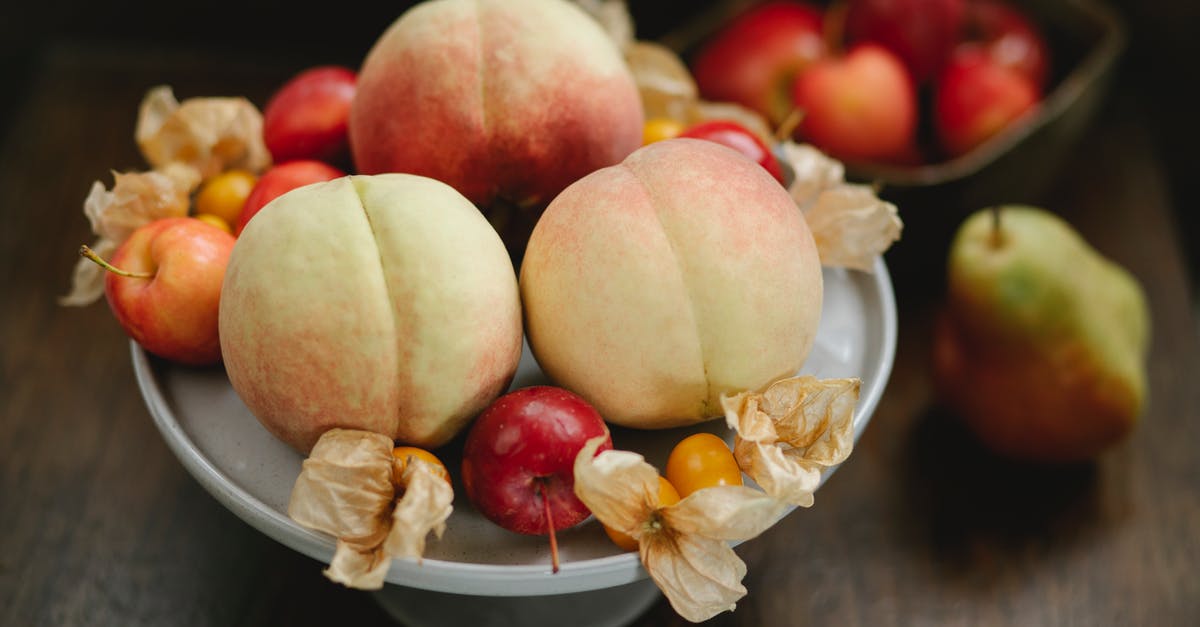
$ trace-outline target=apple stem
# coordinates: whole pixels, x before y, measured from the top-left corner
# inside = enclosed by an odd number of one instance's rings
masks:
[[[775,139],[780,142],[791,138],[795,130],[803,120],[805,113],[804,109],[798,107],[794,107],[776,130],[775,133]]]
[[[845,25],[848,8],[846,1],[839,0],[832,3],[825,12],[822,27],[824,41],[829,52],[835,55],[839,54],[843,51]]]
[[[559,573],[559,557],[554,524],[545,479],[539,479],[539,485],[544,507],[544,511],[549,530],[549,537],[551,550],[552,564],[552,573]]]
[[[81,256],[90,260],[99,265],[108,271],[123,277],[149,279],[155,277],[154,273],[136,272],[131,272],[117,268],[106,261],[86,245],[82,245],[79,251]]]

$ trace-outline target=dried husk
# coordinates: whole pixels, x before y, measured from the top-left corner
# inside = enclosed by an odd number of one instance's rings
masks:
[[[99,256],[107,258],[138,228],[157,219],[184,216],[188,213],[190,195],[200,181],[199,175],[193,168],[180,164],[170,164],[162,169],[148,172],[113,173],[114,183],[111,190],[106,189],[101,181],[94,182],[84,202],[84,213],[98,238],[92,248]],[[91,260],[80,258],[73,271],[71,292],[59,299],[60,304],[66,306],[87,306],[103,296],[105,271]]]
[[[795,176],[788,190],[798,207],[803,211],[807,211],[816,201],[822,191],[846,184],[844,165],[839,161],[830,157],[810,144],[798,144],[789,140],[782,143],[780,147],[784,160],[790,165]]]
[[[867,272],[873,271],[875,258],[885,252],[900,237],[903,226],[896,206],[880,199],[870,186],[845,183],[843,165],[809,145],[799,145],[787,140],[781,148],[785,159],[791,167],[795,175],[788,191],[804,214],[815,239],[822,266],[845,267]]]
[[[625,62],[633,75],[640,94],[644,113],[646,119],[665,118],[687,123],[692,117],[692,110],[699,97],[698,88],[692,76],[680,58],[671,50],[660,44],[644,41],[636,41],[628,45],[624,51]]]
[[[747,568],[729,545],[727,541],[749,539],[770,527],[785,511],[786,505],[756,490],[740,486],[724,486],[701,489],[673,505],[663,507],[658,498],[658,472],[636,453],[610,450],[595,455],[603,438],[594,438],[582,449],[575,461],[575,493],[602,523],[637,539],[642,565],[679,614],[689,621],[700,622],[735,607],[737,601],[748,592],[741,583]]]
[[[740,468],[772,497],[793,505],[808,507],[813,504],[813,494],[819,486],[822,473],[845,460],[853,449],[853,416],[861,385],[858,378],[820,379],[809,375],[779,380],[761,393],[747,392],[721,398],[728,425],[736,431],[734,454]]]
[[[875,259],[889,248],[894,242],[899,240],[903,226],[896,206],[878,198],[871,186],[847,184],[822,191],[813,205],[806,213],[806,219],[814,238],[822,265],[849,268],[869,273],[873,268]]]
[[[262,137],[262,115],[254,105],[242,97],[217,97],[191,98],[179,104],[169,86],[158,86],[148,92],[141,103],[135,137],[144,157],[156,169],[171,163],[183,163],[196,169],[205,180],[227,169],[236,168],[258,173],[270,165],[271,159]]]
[[[440,538],[452,509],[453,490],[433,465],[418,459],[410,459],[402,476],[397,476],[398,463],[391,454],[393,443],[387,436],[359,430],[333,429],[322,435],[303,464],[290,498],[288,513],[298,524],[337,537],[335,553],[325,574],[331,580],[353,588],[378,589],[382,587],[392,559],[399,557],[421,559],[429,532]]]
[[[708,101],[700,99],[698,87],[692,75],[678,54],[664,45],[646,41],[632,41],[624,47],[625,59],[639,90],[646,119],[662,118],[674,120],[686,127],[713,120],[731,121],[739,124],[755,134],[768,146],[775,142],[768,120],[754,111],[737,103]]]

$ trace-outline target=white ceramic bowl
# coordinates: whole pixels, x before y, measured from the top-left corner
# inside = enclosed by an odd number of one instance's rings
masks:
[[[268,433],[255,419],[231,387],[222,368],[191,369],[154,359],[133,343],[132,356],[137,380],[149,409],[166,442],[187,469],[214,497],[246,522],[280,542],[319,561],[328,562],[335,548],[332,537],[300,527],[286,515],[286,505],[303,457]],[[459,489],[444,538],[429,543],[424,561],[394,560],[386,580],[390,583],[429,591],[492,597],[523,597],[574,593],[611,588],[646,579],[636,554],[620,552],[606,537],[597,521],[591,520],[558,535],[562,566],[559,573],[551,574],[548,545],[544,537],[521,536],[501,529],[480,516]],[[855,438],[861,434],[882,394],[893,362],[897,326],[893,291],[885,264],[877,259],[874,275],[826,268],[824,306],[814,349],[802,371],[824,377],[861,377],[863,385],[855,416]],[[696,427],[658,431],[612,430],[615,447],[642,452],[650,463],[662,468],[670,448],[688,433],[704,429],[730,437],[722,420]],[[526,347],[512,388],[518,388],[546,381]],[[461,438],[437,452],[456,475]]]

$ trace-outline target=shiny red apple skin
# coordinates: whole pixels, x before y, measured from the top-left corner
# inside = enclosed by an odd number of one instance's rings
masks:
[[[838,158],[850,161],[897,161],[912,153],[918,117],[915,86],[904,66],[896,56],[883,47],[872,44],[864,44],[852,49],[844,58],[828,58],[816,63],[799,75],[793,89],[793,97],[796,104],[805,114],[797,130],[800,137]]]
[[[130,278],[109,272],[105,278],[105,294],[111,310],[128,335],[149,352],[165,359],[188,365],[208,365],[220,361],[218,318],[220,294],[226,267],[236,240],[233,236],[214,226],[192,218],[181,217],[156,220],[136,230],[117,250],[109,261],[113,266],[129,272],[153,272],[153,278]]]
[[[684,130],[678,137],[687,137],[712,141],[733,149],[759,164],[779,182],[784,183],[783,173],[777,158],[760,138],[738,123],[722,120],[714,120],[694,125]]]
[[[289,191],[309,184],[327,181],[345,176],[344,172],[323,162],[311,160],[299,160],[276,165],[260,176],[243,205],[234,233],[239,235],[252,217],[264,206],[275,198]]]
[[[960,48],[941,76],[936,87],[934,106],[934,124],[943,148],[951,156],[962,155],[991,138],[1037,105],[1039,94],[1037,87],[1026,75],[1011,67],[999,64],[982,48]]]
[[[915,82],[919,84],[934,78],[948,61],[953,50],[963,37],[966,12],[966,0],[849,0],[846,13],[845,32],[849,43],[873,42],[883,46],[898,56],[909,70]]]
[[[597,452],[612,449],[608,430],[598,412],[579,396],[557,387],[537,386],[517,390],[499,398],[479,416],[468,434],[463,454],[462,475],[468,498],[481,513],[501,527],[521,534],[546,535],[551,530],[546,520],[542,492],[544,488],[549,499],[555,531],[571,527],[587,518],[591,512],[574,494],[574,462],[579,450],[592,438],[603,435],[606,439]]]
[[[821,10],[815,5],[800,2],[776,1],[755,6],[733,20],[706,44],[694,58],[692,68],[701,95],[708,100],[736,102],[759,112],[776,124],[780,124],[791,111],[790,86],[798,72],[826,54]]]
[[[1027,77],[1040,90],[1045,87],[1049,75],[1050,55],[1048,44],[1038,26],[1017,8],[999,0],[968,0],[966,26],[968,39],[982,46],[994,63],[1014,69]]]
[[[348,137],[348,122],[351,103],[355,94],[357,77],[355,72],[347,68],[336,66],[320,66],[301,72],[282,86],[268,101],[263,114],[263,140],[276,163],[305,159],[317,160],[331,163],[347,161],[349,156]]]

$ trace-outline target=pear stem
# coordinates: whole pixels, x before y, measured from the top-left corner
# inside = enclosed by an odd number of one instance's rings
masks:
[[[559,558],[555,530],[545,479],[539,479],[539,483],[544,509],[545,516],[549,530],[549,537],[551,550],[552,564],[552,573],[559,573]]]
[[[80,255],[92,261],[102,267],[106,270],[120,276],[132,278],[150,279],[155,277],[154,273],[138,272],[134,272],[123,270],[112,265],[101,257],[86,245],[82,245],[79,251]]]
[[[991,213],[992,220],[991,242],[994,248],[999,248],[1003,243],[1001,224],[1001,207],[998,205],[992,205],[989,209]]]

